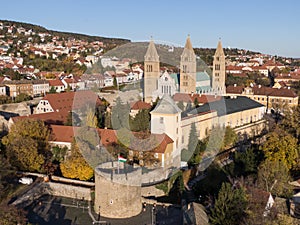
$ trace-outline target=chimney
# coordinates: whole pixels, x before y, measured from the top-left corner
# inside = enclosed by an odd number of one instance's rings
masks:
[[[237,87],[237,84],[234,84],[234,87]]]
[[[261,88],[261,85],[259,83],[258,88]]]

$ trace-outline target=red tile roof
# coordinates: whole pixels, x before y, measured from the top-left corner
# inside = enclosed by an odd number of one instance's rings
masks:
[[[45,122],[45,124],[51,125],[50,124],[62,125],[66,122],[69,111],[63,110],[62,110],[58,112],[53,112],[38,114],[33,114],[28,116],[24,116],[12,117],[12,119],[14,123],[20,120],[28,118],[32,119],[41,120]]]
[[[49,86],[55,86],[53,87],[58,86],[64,86],[64,85],[61,80],[49,80]]]
[[[151,109],[151,105],[148,103],[142,101],[139,101],[131,103],[131,110],[138,110],[147,109]]]
[[[50,128],[51,135],[50,136],[50,141],[65,142],[70,143],[73,141],[75,130],[77,130],[77,127],[67,126],[51,125]]]
[[[199,104],[204,104],[209,102],[213,102],[216,101],[221,100],[221,96],[208,95],[190,94],[181,93],[177,93],[173,96],[173,100],[176,102],[180,102],[180,101],[188,103],[189,102],[193,103],[197,97],[197,99]]]
[[[173,143],[173,141],[168,135],[164,134],[151,134],[151,137],[149,137],[150,142],[148,142],[148,138],[146,141],[142,141],[140,133],[131,133],[137,138],[130,142],[130,146],[127,146],[134,150],[151,150],[156,153],[164,153],[167,147],[167,145]],[[50,127],[51,133],[50,137],[50,141],[67,142],[71,143],[76,133],[80,128],[78,127],[67,126],[51,125]],[[117,130],[105,129],[101,129],[97,128],[100,139],[103,146],[107,146],[118,142]],[[146,146],[139,146],[143,143]],[[150,141],[152,143],[152,147],[151,145]],[[145,149],[142,148],[145,147]]]
[[[260,86],[254,86],[252,89],[254,95],[275,96],[273,97],[290,97],[294,98],[298,96],[297,95],[293,90],[284,88],[279,89],[275,88]],[[237,87],[232,86],[228,86],[226,90],[226,93],[231,94],[242,94],[243,90],[244,92],[244,87],[240,86],[235,86]]]
[[[78,109],[83,107],[90,103],[91,104],[98,105],[102,104],[99,98],[94,92],[90,91],[77,91],[75,92],[67,92],[61,93],[47,94],[43,99],[43,100],[47,100],[53,109],[55,111],[66,110],[70,111],[74,109]]]
[[[226,93],[233,94],[242,94],[244,87],[240,86],[228,86],[226,89]]]

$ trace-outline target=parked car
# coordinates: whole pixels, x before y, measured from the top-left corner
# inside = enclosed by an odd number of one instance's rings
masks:
[[[25,184],[29,185],[29,184],[33,183],[33,179],[28,177],[23,177],[19,179],[19,183]]]

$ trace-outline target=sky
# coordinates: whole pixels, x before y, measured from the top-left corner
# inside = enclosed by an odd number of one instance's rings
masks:
[[[88,0],[84,1],[74,0],[53,0],[49,1],[33,0],[19,0],[9,1],[0,0],[0,19],[4,19],[41,25],[47,29],[80,33],[100,36],[125,38],[134,41],[142,41],[149,40],[152,35],[154,40],[172,43],[183,46],[189,33],[194,47],[215,48],[220,37],[224,47],[248,49],[274,55],[300,58],[300,0],[252,0],[248,1],[234,0],[150,0],[108,0],[104,1],[98,0]]]

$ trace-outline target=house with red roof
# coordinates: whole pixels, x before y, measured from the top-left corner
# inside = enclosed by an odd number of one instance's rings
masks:
[[[126,146],[130,149],[127,157],[129,161],[135,153],[133,152],[138,152],[139,155],[146,154],[146,152],[151,152],[154,156],[160,163],[161,167],[171,167],[172,159],[173,144],[173,140],[169,136],[165,134],[151,134],[149,138],[144,139],[140,138],[144,135],[132,132],[130,138],[132,139],[129,146]],[[67,146],[70,150],[72,142],[81,128],[79,127],[66,126],[54,125],[50,125],[50,129],[51,133],[49,143],[54,146],[56,145],[62,147]],[[100,143],[104,148],[122,141],[118,136],[118,131],[109,129],[101,129],[97,128],[96,130],[99,136]]]
[[[130,115],[133,117],[135,117],[137,113],[141,110],[150,110],[152,106],[150,106],[152,105],[143,101],[138,101],[136,102],[132,102],[130,105]]]
[[[60,93],[48,94],[41,100],[40,101],[36,108],[35,113],[37,114],[51,112],[68,112],[79,109],[83,107],[87,106],[87,104],[91,104],[96,106],[101,104],[101,100],[99,98],[94,92],[90,91],[78,91],[74,92],[68,92]]]
[[[65,91],[65,86],[63,82],[61,80],[57,79],[58,80],[49,80],[49,83],[50,89],[53,88],[55,89],[57,93],[59,93]]]

